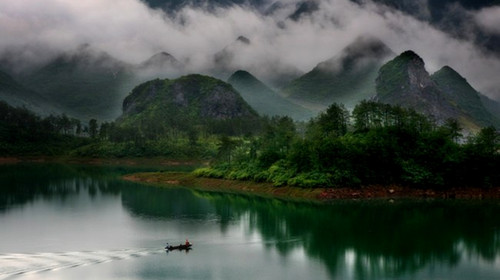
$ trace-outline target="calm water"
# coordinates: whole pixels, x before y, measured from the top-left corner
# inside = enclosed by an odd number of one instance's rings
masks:
[[[16,165],[0,166],[0,279],[500,279],[500,202],[468,202],[346,202],[323,206],[285,202],[270,199],[196,192],[184,189],[163,189],[120,181],[118,175],[133,171],[125,168],[22,164]],[[166,242],[175,243],[183,242],[186,237],[194,244],[194,249],[188,253],[175,251],[167,253],[162,249]]]

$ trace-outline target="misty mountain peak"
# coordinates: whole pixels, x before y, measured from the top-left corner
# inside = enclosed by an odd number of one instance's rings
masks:
[[[238,42],[242,43],[246,45],[250,45],[251,43],[250,39],[246,38],[248,37],[243,36],[239,36],[236,40],[236,42]]]
[[[236,79],[240,79],[244,80],[249,79],[255,79],[255,77],[247,71],[243,70],[237,70],[236,72],[232,74],[230,78],[228,80]]]
[[[467,80],[456,71],[452,68],[450,66],[446,65],[432,75],[432,77],[441,76],[446,76],[451,79],[453,79],[456,81],[467,82]]]
[[[249,105],[253,107],[259,114],[271,116],[277,115],[288,116],[298,120],[306,120],[313,116],[313,113],[300,105],[295,104],[279,95],[249,72],[242,70],[238,70],[231,75],[228,81],[241,95]]]
[[[145,61],[141,63],[141,67],[152,67],[150,66],[160,67],[168,65],[177,66],[181,64],[175,57],[170,54],[166,52],[162,51],[162,52],[157,53],[152,56]]]
[[[375,79],[377,76],[379,67],[390,57],[394,55],[393,51],[383,42],[379,39],[371,36],[360,36],[347,46],[337,55],[327,60],[320,63],[311,71],[299,78],[295,80],[283,90],[284,94],[296,100],[301,100],[321,106],[335,102],[342,103],[348,107],[353,107],[359,101],[373,97],[375,90]]]
[[[384,42],[377,38],[372,36],[360,36],[347,46],[337,55],[321,63],[319,63],[317,67],[325,71],[338,72],[343,70],[363,67],[367,64],[376,64],[381,65],[383,61],[389,57],[394,55],[394,53]]]
[[[394,55],[394,53],[383,41],[376,37],[368,35],[358,37],[350,44],[343,50],[343,53],[351,56],[367,56],[380,58],[385,56]]]

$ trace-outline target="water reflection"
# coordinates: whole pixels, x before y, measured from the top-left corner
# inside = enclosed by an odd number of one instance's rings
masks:
[[[160,167],[149,167],[143,168],[123,166],[104,166],[82,165],[69,165],[54,163],[39,164],[33,163],[22,163],[11,165],[0,165],[0,191],[3,193],[0,196],[0,213],[17,205],[21,205],[32,202],[37,199],[57,197],[63,200],[70,195],[77,194],[83,191],[93,197],[99,192],[106,194],[112,194],[116,195],[120,194],[122,187],[127,184],[124,182],[117,180],[121,175],[141,171],[153,171],[160,170]]]
[[[352,267],[359,278],[365,278],[370,275],[399,276],[413,273],[427,266],[437,263],[453,266],[466,261],[469,256],[478,257],[487,262],[494,262],[500,253],[499,232],[500,221],[498,217],[500,208],[497,202],[455,202],[443,201],[423,202],[409,201],[396,203],[378,202],[347,202],[326,206],[305,205],[275,200],[267,200],[212,194],[203,194],[219,209],[230,204],[232,215],[241,216],[249,212],[251,227],[260,232],[266,239],[285,240],[291,237],[300,237],[304,248],[309,256],[318,258],[325,262],[331,274],[335,275],[348,267]],[[278,251],[286,255],[298,244],[277,242],[275,246]]]
[[[302,249],[308,258],[320,260],[327,268],[331,278],[349,279],[412,278],[424,271],[429,271],[438,266],[453,269],[465,269],[471,266],[476,269],[483,264],[493,264],[499,259],[500,245],[499,225],[500,206],[498,202],[422,201],[406,201],[391,203],[385,201],[373,202],[341,202],[330,205],[320,205],[290,202],[247,196],[210,193],[180,189],[165,189],[138,185],[117,180],[118,176],[131,170],[121,169],[55,165],[28,166],[0,166],[0,179],[2,183],[0,201],[0,214],[13,208],[28,204],[38,199],[56,198],[62,201],[70,194],[87,193],[91,196],[102,195],[113,196],[120,200],[127,212],[137,219],[170,221],[186,219],[203,222],[191,228],[203,232],[205,223],[216,223],[223,235],[233,226],[243,225],[247,239],[258,234],[267,250],[275,250],[285,258]],[[500,275],[500,268],[495,268],[494,275]]]
[[[325,263],[332,276],[344,273],[349,266],[358,278],[362,279],[379,276],[394,277],[413,274],[426,267],[437,264],[453,267],[465,262],[472,256],[486,262],[494,262],[500,254],[499,233],[500,221],[497,217],[500,212],[499,202],[422,201],[386,202],[344,202],[326,206],[302,204],[262,198],[200,192],[191,193],[185,190],[166,191],[153,188],[145,188],[140,190],[125,190],[122,197],[129,210],[140,215],[154,215],[164,217],[174,217],[183,213],[201,216],[209,216],[213,211],[218,218],[223,233],[233,221],[247,222],[250,230],[247,234],[250,236],[256,232],[267,241],[266,246],[271,247],[285,256],[298,247],[303,247],[309,257],[319,259]],[[285,242],[298,239],[302,242]],[[153,201],[145,205],[143,201]]]

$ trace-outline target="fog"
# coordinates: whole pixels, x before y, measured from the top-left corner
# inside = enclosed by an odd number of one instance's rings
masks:
[[[360,5],[347,0],[320,0],[319,9],[313,13],[304,15],[296,21],[289,18],[296,8],[295,1],[284,1],[280,8],[268,13],[263,13],[245,6],[206,9],[202,7],[185,7],[169,16],[161,10],[153,10],[138,0],[97,0],[75,1],[53,0],[0,1],[0,54],[16,53],[10,57],[17,65],[43,63],[59,53],[73,51],[83,44],[88,44],[94,49],[105,52],[128,63],[137,64],[162,51],[170,53],[185,65],[186,72],[210,73],[214,68],[214,55],[227,47],[235,54],[229,65],[234,69],[243,68],[260,77],[264,77],[279,69],[309,71],[320,62],[335,56],[347,45],[361,35],[370,35],[380,38],[397,54],[411,48],[425,60],[427,69],[431,73],[446,65],[451,66],[464,76],[478,90],[492,98],[500,99],[500,82],[497,77],[500,72],[500,59],[496,55],[487,53],[472,42],[453,38],[448,34],[433,27],[427,23],[394,10],[366,1]],[[500,8],[495,7],[469,13],[475,19],[472,23],[486,32],[500,33]],[[251,44],[229,48],[240,35],[250,39]],[[428,12],[425,6],[428,1],[419,1],[417,6],[424,18]]]

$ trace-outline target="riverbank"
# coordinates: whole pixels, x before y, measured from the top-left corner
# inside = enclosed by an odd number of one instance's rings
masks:
[[[204,166],[207,164],[205,161],[193,159],[175,159],[159,157],[157,158],[89,158],[62,156],[61,157],[55,156],[24,156],[22,157],[0,157],[0,164],[32,163],[55,163],[101,165],[108,165],[139,166],[143,167],[152,166],[191,166],[195,167]]]
[[[419,189],[397,186],[369,186],[358,188],[312,188],[310,189],[286,186],[282,187],[276,187],[269,183],[258,183],[250,181],[242,181],[197,177],[190,173],[151,172],[153,173],[140,173],[123,176],[124,180],[153,184],[166,187],[171,186],[180,186],[193,189],[218,192],[230,193],[247,194],[286,199],[325,202],[336,200],[379,199],[474,199],[500,199],[500,187],[483,189],[481,188],[452,188],[444,190]]]
[[[163,187],[183,187],[198,190],[227,193],[256,195],[266,197],[272,197],[286,199],[308,201],[318,201],[322,191],[321,189],[305,189],[294,187],[276,187],[269,183],[258,183],[250,181],[241,181],[220,179],[197,177],[190,173],[182,172],[147,172],[145,173],[136,173],[123,176],[123,179],[130,181],[152,184]]]

